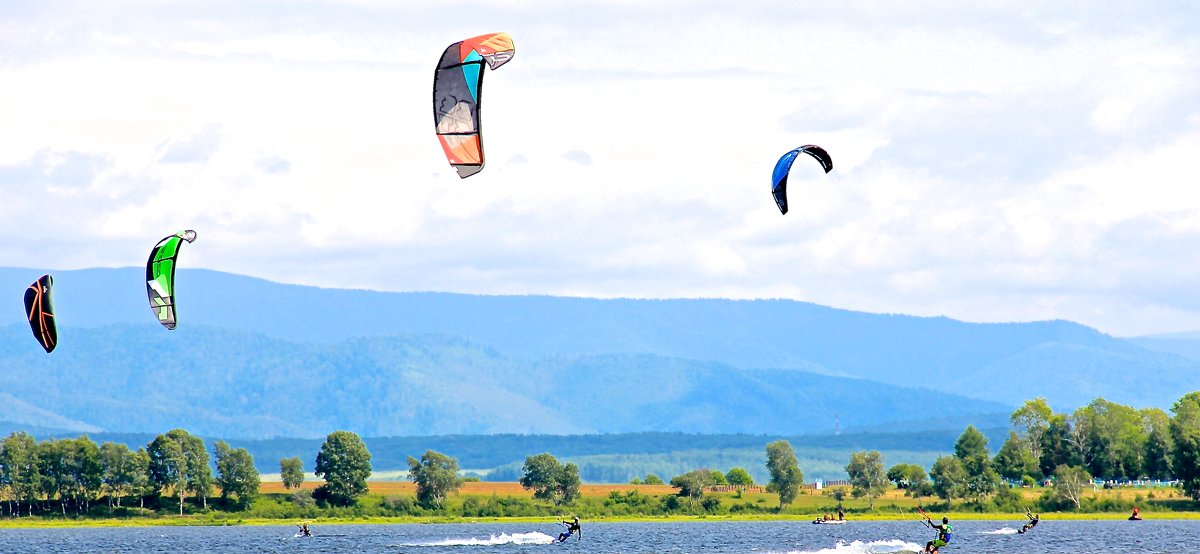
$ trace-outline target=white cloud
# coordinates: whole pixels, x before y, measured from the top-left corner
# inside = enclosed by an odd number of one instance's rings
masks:
[[[587,166],[592,164],[592,157],[586,152],[579,150],[572,150],[562,154],[564,159],[575,164]]]
[[[207,162],[217,150],[220,140],[220,124],[211,124],[206,126],[199,133],[163,144],[159,149],[163,153],[158,161],[162,163],[200,163]]]
[[[0,211],[0,249],[7,265],[71,267],[137,265],[160,236],[190,226],[202,236],[188,258],[197,265],[289,282],[382,289],[629,296],[788,297],[846,308],[986,320],[1071,318],[1116,334],[1200,328],[1200,294],[1196,293],[1200,198],[1194,154],[1200,146],[1199,9],[1144,10],[1139,3],[1034,5],[996,1],[968,6],[944,2],[803,4],[708,2],[693,10],[672,2],[469,2],[448,22],[446,3],[332,2],[300,5],[250,1],[236,4],[70,3],[31,7],[0,22]],[[476,177],[458,180],[433,136],[429,91],[435,57],[452,41],[497,29],[511,32],[519,49],[513,62],[484,76],[484,138],[488,167]],[[768,174],[780,154],[807,142],[823,145],[835,158],[833,174],[798,165],[789,189],[791,213],[781,217],[770,198]],[[51,217],[33,216],[30,206],[55,205]]]

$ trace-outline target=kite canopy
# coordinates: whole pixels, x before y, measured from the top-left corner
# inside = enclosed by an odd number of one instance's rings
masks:
[[[161,239],[151,251],[146,270],[147,291],[151,308],[161,324],[169,330],[173,330],[176,325],[176,317],[174,293],[176,260],[182,241],[193,242],[197,236],[194,230],[186,230]]]
[[[24,302],[26,312],[30,326],[35,337],[48,354],[52,352],[57,345],[57,335],[56,322],[52,302],[52,292],[53,278],[48,274],[41,277],[30,285],[25,291]]]
[[[818,161],[826,174],[832,170],[832,161],[830,155],[821,147],[814,145],[806,145],[788,152],[781,157],[775,166],[772,177],[772,194],[782,214],[786,214],[788,210],[786,192],[786,187],[789,173],[793,163],[800,153],[808,154]]]
[[[481,171],[484,164],[479,107],[484,63],[494,70],[510,60],[516,52],[511,37],[505,33],[493,33],[472,38],[450,45],[442,55],[435,73],[433,89],[433,108],[437,135],[450,164],[456,168],[460,178],[465,178]]]

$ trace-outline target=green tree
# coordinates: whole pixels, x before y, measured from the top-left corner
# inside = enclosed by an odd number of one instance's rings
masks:
[[[904,463],[892,466],[888,471],[886,475],[887,479],[895,483],[898,488],[904,489],[917,488],[927,482],[927,475],[924,469],[920,465]]]
[[[648,473],[643,480],[643,483],[647,485],[665,485],[664,481],[657,475],[653,473]]]
[[[932,479],[934,492],[941,498],[946,500],[946,506],[949,511],[953,499],[963,497],[967,493],[969,477],[960,458],[956,456],[942,456],[937,459],[929,473]]]
[[[300,487],[304,480],[304,474],[301,461],[299,457],[280,459],[280,472],[283,485],[286,490],[296,489]]]
[[[887,488],[888,481],[881,454],[877,451],[871,451],[853,452],[845,469],[850,479],[852,489],[851,494],[856,498],[867,497],[870,510],[874,510],[874,500],[883,494]]]
[[[357,434],[347,431],[335,431],[327,436],[316,458],[315,475],[324,478],[325,482],[314,495],[327,500],[332,504],[346,506],[356,504],[357,498],[367,492],[366,480],[371,474],[371,455],[365,444]]]
[[[1054,471],[1056,495],[1061,499],[1070,500],[1078,510],[1081,502],[1081,494],[1085,486],[1091,483],[1092,477],[1084,468],[1061,465]]]
[[[1083,461],[1079,450],[1074,446],[1076,433],[1072,429],[1073,423],[1071,418],[1064,414],[1054,414],[1050,419],[1048,426],[1042,436],[1041,445],[1042,454],[1039,460],[1039,469],[1044,476],[1052,475],[1059,465],[1082,465]]]
[[[1007,479],[1020,482],[1026,476],[1036,479],[1041,476],[1037,461],[1029,451],[1015,432],[1010,431],[1008,438],[1002,446],[993,460],[993,465],[999,475]]]
[[[1170,431],[1170,417],[1162,410],[1157,408],[1141,409],[1144,426],[1146,430],[1146,441],[1144,449],[1144,461],[1143,468],[1145,476],[1154,479],[1170,479],[1173,475],[1173,469],[1171,463],[1173,444]]]
[[[159,489],[157,487],[150,478],[150,470],[151,458],[146,448],[139,448],[133,455],[131,462],[133,469],[133,482],[131,488],[137,495],[139,500],[139,508],[144,508],[144,502],[145,496],[153,494]]]
[[[179,497],[181,516],[183,512],[184,499],[189,492],[199,499],[203,508],[207,508],[206,499],[211,490],[213,480],[208,455],[202,440],[181,429],[173,429],[165,434],[159,435],[148,445],[147,450],[150,457],[150,467],[149,472],[151,481],[162,489],[171,488]]]
[[[779,494],[779,505],[780,509],[789,504],[794,500],[803,484],[803,474],[798,465],[798,460],[792,447],[788,441],[780,440],[770,443],[766,447],[767,459],[766,464],[770,478],[769,489]]]
[[[237,504],[247,506],[257,497],[261,483],[261,478],[255,467],[252,455],[244,448],[232,448],[223,441],[219,440],[214,443],[213,449],[217,474],[216,485],[221,489],[221,499],[226,500],[236,496]]]
[[[1108,479],[1136,479],[1141,475],[1147,434],[1141,414],[1133,408],[1098,398],[1076,411],[1075,418],[1078,424],[1087,431],[1084,440],[1085,464],[1092,475]]]
[[[1038,397],[1033,400],[1027,401],[1010,415],[1010,422],[1020,438],[1021,444],[1030,458],[1039,463],[1042,455],[1043,436],[1049,430],[1053,412],[1044,398]]]
[[[837,503],[838,510],[842,510],[844,501],[846,496],[846,492],[845,487],[839,487],[831,488],[829,494]]]
[[[423,507],[430,509],[442,509],[446,496],[457,491],[462,483],[462,479],[458,477],[459,466],[455,458],[428,449],[420,460],[414,458],[410,456],[407,460],[410,467],[409,476],[417,485],[417,502]]]
[[[697,469],[672,478],[670,482],[671,485],[680,489],[679,496],[685,496],[695,500],[700,499],[703,495],[705,488],[712,485],[712,471],[704,469]]]
[[[754,482],[752,477],[745,468],[738,467],[734,467],[727,472],[725,476],[726,481],[731,485],[742,487],[753,486]]]
[[[0,447],[0,487],[7,488],[10,504],[15,502],[15,508],[10,508],[9,513],[19,517],[22,500],[26,504],[28,516],[32,516],[33,502],[41,489],[41,476],[38,470],[37,451],[37,443],[32,436],[24,432],[14,432],[4,439]]]
[[[102,475],[99,456],[99,450],[95,443],[85,436],[74,439],[51,440],[37,444],[35,448],[40,476],[41,489],[48,499],[56,497],[65,516],[68,504],[72,505],[77,513],[81,513],[90,508],[90,500],[100,491]]]
[[[101,492],[104,472],[98,445],[85,435],[70,442],[73,452],[71,470],[75,489],[73,494],[78,508],[82,499],[82,508],[85,513],[89,510],[91,500]]]
[[[519,481],[523,488],[533,490],[535,498],[552,501],[556,501],[557,485],[559,474],[562,470],[562,465],[554,456],[548,453],[544,453],[527,457],[524,463],[521,477]]]
[[[47,500],[58,498],[62,514],[66,516],[66,503],[71,494],[73,486],[70,468],[72,462],[72,449],[67,440],[59,440],[51,439],[37,443],[35,449],[37,464],[37,470],[40,475],[40,492],[45,495]]]
[[[978,501],[994,492],[1000,483],[999,475],[993,469],[987,447],[988,439],[972,425],[968,425],[955,443],[955,455],[961,462],[967,476],[966,487],[966,494],[974,497]]]
[[[139,468],[134,464],[134,454],[125,444],[110,442],[104,442],[100,448],[100,456],[103,469],[102,484],[108,494],[110,508],[114,506],[120,507],[122,497],[130,495],[138,472],[145,474],[145,467]]]
[[[1180,480],[1184,492],[1194,500],[1200,501],[1200,391],[1189,393],[1174,403],[1171,409],[1173,416],[1170,422],[1170,432],[1173,445],[1173,453],[1172,464],[1176,478]]]
[[[523,474],[519,481],[523,488],[534,490],[534,498],[551,501],[556,505],[570,504],[578,497],[580,484],[580,480],[577,466],[570,464],[564,466],[553,456],[547,453],[527,457],[523,469]]]
[[[568,505],[573,503],[580,495],[581,480],[578,466],[573,463],[568,463],[563,467],[563,471],[560,475],[559,485],[561,504]]]
[[[720,486],[727,485],[729,484],[724,474],[717,470],[712,470],[711,480],[713,485]]]
[[[188,486],[188,457],[180,441],[171,438],[169,433],[165,435],[159,435],[145,448],[149,458],[148,469],[149,482],[155,485],[164,492],[168,489],[172,490],[178,495],[180,515],[183,515],[185,498]]]
[[[192,435],[182,430],[177,430],[169,433],[179,432],[179,437],[184,453],[187,458],[187,490],[200,500],[202,509],[207,509],[207,499],[211,492],[214,482],[207,450],[201,438]]]

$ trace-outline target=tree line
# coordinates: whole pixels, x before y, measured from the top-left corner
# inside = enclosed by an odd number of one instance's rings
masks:
[[[882,457],[878,451],[854,452],[846,468],[853,496],[867,499],[870,507],[890,484],[904,488],[913,496],[938,496],[950,504],[954,499],[1002,504],[1019,502],[1011,486],[1052,480],[1057,498],[1080,507],[1082,490],[1095,476],[1105,480],[1158,479],[1175,481],[1193,500],[1200,500],[1200,392],[1190,393],[1173,404],[1170,414],[1158,409],[1136,409],[1099,398],[1071,413],[1055,413],[1042,397],[1028,401],[1009,417],[1014,429],[993,457],[988,448],[988,438],[969,425],[955,443],[954,454],[938,458],[928,470],[912,464],[898,464],[885,471]],[[102,501],[107,513],[156,512],[170,501],[184,515],[189,499],[195,510],[207,511],[215,490],[219,510],[242,510],[259,496],[260,478],[249,452],[215,440],[210,454],[202,439],[175,428],[134,451],[120,443],[97,444],[87,437],[38,441],[26,433],[16,431],[0,442],[0,511],[9,516],[92,514],[94,504]],[[354,507],[367,492],[367,480],[371,473],[371,454],[359,436],[346,430],[328,434],[315,459],[314,473],[325,482],[314,489],[302,488],[304,473],[300,458],[280,459],[280,476],[295,505],[321,507]],[[720,507],[720,499],[704,494],[717,485],[752,486],[754,481],[743,467],[725,472],[701,468],[675,476],[668,482],[679,491],[652,508],[644,496],[618,494],[604,502],[639,510],[712,512]],[[447,498],[457,492],[464,482],[457,458],[428,449],[420,458],[407,457],[409,479],[416,484],[415,502],[399,498],[385,499],[384,508],[399,513],[434,512],[445,509]],[[580,467],[545,453],[527,457],[518,482],[538,499],[556,506],[571,505],[579,499]],[[779,511],[793,502],[805,485],[796,454],[788,440],[777,440],[765,445],[766,490],[777,494]],[[663,483],[657,475],[648,475],[634,483]]]
[[[183,515],[185,499],[189,497],[204,510],[216,488],[222,505],[233,507],[246,506],[258,495],[260,480],[251,456],[244,448],[232,448],[223,441],[214,441],[211,460],[202,440],[181,429],[175,429],[158,436],[143,448],[132,450],[124,444],[108,442],[98,445],[86,435],[77,438],[37,441],[25,432],[14,432],[0,442],[0,507],[10,517],[39,514],[83,515],[91,513],[94,503],[102,499],[110,513],[127,512],[133,507],[122,504],[136,502],[138,510],[145,510],[148,503],[157,509],[162,498],[172,495],[178,497],[179,514]]]
[[[1127,481],[1164,481],[1176,484],[1187,496],[1200,501],[1200,392],[1192,392],[1173,404],[1170,415],[1158,408],[1136,409],[1099,398],[1071,413],[1055,413],[1043,398],[1030,399],[1009,416],[1013,429],[994,457],[989,453],[987,437],[970,425],[956,441],[954,454],[938,458],[928,472],[913,464],[897,464],[885,472],[879,452],[855,452],[846,468],[854,496],[875,499],[892,483],[907,489],[911,496],[937,496],[949,503],[958,498],[980,505],[989,500],[1000,505],[1018,501],[1010,487],[1049,482],[1055,493],[1042,500],[1052,508],[1055,501],[1080,509],[1083,490],[1099,478],[1106,486]]]

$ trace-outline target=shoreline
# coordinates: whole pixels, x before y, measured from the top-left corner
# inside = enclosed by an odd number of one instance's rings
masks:
[[[152,518],[94,519],[9,518],[0,520],[0,529],[90,528],[127,527],[269,526],[274,525],[292,527],[299,521],[307,521],[312,525],[420,524],[425,525],[454,524],[531,523],[557,523],[553,518],[539,517],[499,517],[493,518],[432,516],[406,517],[319,518],[304,520],[255,518],[211,518],[204,516],[188,515]],[[664,516],[629,516],[586,518],[587,523],[629,523],[732,521],[792,521],[802,524],[810,524],[814,516],[756,514],[752,515],[691,516],[684,515]],[[1027,517],[1022,513],[1000,513],[942,512],[930,511],[930,515],[947,516],[953,521],[1004,521],[1025,522]],[[1104,513],[1049,512],[1040,514],[1044,521],[1115,521],[1128,519],[1128,513]],[[850,525],[857,521],[920,521],[914,514],[860,514],[847,518]],[[1143,514],[1144,521],[1165,520],[1200,520],[1200,512],[1164,512],[1160,513]]]

